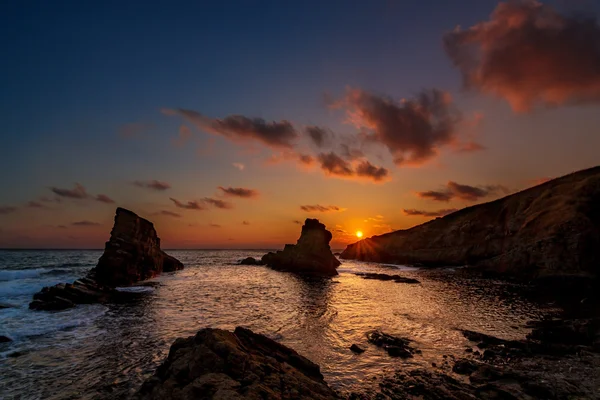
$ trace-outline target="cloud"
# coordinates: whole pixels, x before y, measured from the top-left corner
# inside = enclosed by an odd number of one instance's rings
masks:
[[[144,132],[152,128],[153,126],[152,124],[144,123],[129,123],[120,127],[118,131],[119,136],[126,138],[132,138],[144,136],[143,135]]]
[[[179,129],[177,138],[173,139],[173,143],[174,145],[179,147],[184,145],[188,142],[192,135],[190,128],[184,125],[181,125]]]
[[[150,189],[158,191],[164,191],[172,187],[169,183],[156,180],[141,181],[139,180],[133,182],[133,185],[138,187]]]
[[[54,187],[50,187],[50,190],[57,195],[63,197],[75,199],[85,199],[89,197],[88,193],[87,193],[85,188],[80,184],[76,183],[74,189],[67,189]]]
[[[38,199],[42,202],[51,203],[61,203],[61,199],[59,197],[51,198],[43,196]]]
[[[298,157],[298,161],[302,164],[308,166],[312,165],[314,163],[315,159],[311,155],[303,154],[299,154]]]
[[[223,200],[210,198],[207,197],[203,199],[203,203],[204,202],[213,206],[220,209],[231,209],[233,208],[233,204]]]
[[[67,226],[63,225],[58,225],[57,228],[62,229],[67,229]]]
[[[221,228],[221,225],[217,224],[214,224],[213,223],[209,224],[210,227],[217,228]]]
[[[389,176],[389,172],[386,168],[382,167],[378,167],[373,165],[368,161],[362,161],[357,165],[356,169],[356,173],[358,176],[365,177],[371,179],[376,182],[384,181]]]
[[[293,161],[297,162],[301,166],[311,166],[315,161],[313,156],[306,154],[298,153],[294,151],[286,150],[280,152],[276,154],[272,154],[270,157],[265,160],[265,163],[269,165],[278,164],[282,162],[289,161]]]
[[[363,131],[361,137],[365,143],[378,143],[386,146],[394,158],[395,165],[420,165],[434,158],[438,153],[440,147],[452,144],[457,141],[457,126],[463,119],[453,105],[451,96],[446,92],[435,89],[425,90],[417,94],[414,99],[397,102],[388,97],[377,95],[358,89],[348,90],[346,97],[333,106],[345,108],[350,122]]]
[[[306,133],[311,140],[317,147],[322,148],[327,142],[332,133],[328,130],[324,128],[316,126],[308,126],[305,130]]]
[[[108,204],[114,204],[115,202],[115,201],[106,195],[102,194],[98,194],[95,199],[96,201]]]
[[[197,201],[189,201],[186,203],[181,202],[173,198],[169,199],[174,203],[176,207],[184,209],[193,210],[204,210],[205,208]]]
[[[257,190],[245,188],[239,188],[227,187],[227,188],[219,186],[218,188],[222,191],[225,196],[245,198],[252,198],[256,197],[260,194]]]
[[[242,171],[245,169],[245,165],[241,163],[233,163],[232,165],[239,170]]]
[[[413,216],[436,217],[441,217],[457,211],[457,209],[444,209],[433,211],[428,211],[413,209],[403,209],[403,213],[408,216]]]
[[[350,164],[346,161],[333,152],[328,153],[321,153],[317,156],[320,163],[321,168],[327,175],[345,177],[349,177],[354,175],[354,171],[352,169]]]
[[[44,204],[41,203],[36,201],[30,201],[27,203],[27,207],[32,208],[45,208]]]
[[[301,205],[300,209],[307,212],[341,212],[346,210],[345,208],[341,208],[337,206],[333,206],[311,205]]]
[[[446,189],[438,191],[433,191],[417,192],[417,196],[437,201],[447,202],[455,198],[467,201],[476,201],[487,196],[494,195],[501,193],[508,194],[509,190],[505,186],[499,185],[472,186],[449,181],[446,186]]]
[[[298,220],[293,220],[292,222],[295,224],[302,224],[302,221]]]
[[[293,148],[294,143],[298,136],[298,134],[290,122],[285,120],[268,122],[261,118],[250,118],[240,115],[231,115],[222,119],[218,119],[207,117],[193,110],[182,109],[170,110],[167,109],[162,112],[168,115],[179,115],[191,123],[193,123],[198,129],[212,134],[221,135],[230,140],[236,142],[245,142],[251,140],[256,140],[268,146],[276,148]]]
[[[457,151],[463,153],[468,153],[485,150],[487,148],[479,143],[473,141],[469,141],[459,145],[457,148]]]
[[[242,224],[245,225],[250,225],[250,222],[246,221],[243,221]]]
[[[479,23],[465,30],[458,28],[444,36],[444,44],[447,54],[462,74],[465,87],[507,100],[515,112],[528,112],[538,105],[551,106],[566,104],[600,102],[600,27],[595,16],[578,16],[570,17],[562,15],[552,7],[535,0],[523,1],[499,2],[488,21]]]
[[[343,143],[341,144],[340,145],[340,152],[341,156],[347,160],[351,161],[360,158],[364,157],[365,155],[363,151],[357,148],[351,148],[350,145]]]
[[[379,167],[372,164],[368,160],[357,161],[351,164],[333,152],[329,153],[323,153],[319,154],[318,158],[322,169],[326,175],[343,178],[348,178],[355,177],[364,178],[376,182],[386,181],[389,176],[389,170],[383,167]]]
[[[151,215],[156,215],[156,216],[160,215],[165,216],[177,218],[181,218],[181,214],[178,214],[178,213],[166,210],[162,210],[154,213]]]
[[[93,226],[99,226],[102,224],[86,220],[83,220],[81,221],[74,222],[70,225],[77,226],[84,226],[88,227]]]
[[[16,207],[6,206],[0,206],[0,215],[6,215],[14,212],[18,209]]]

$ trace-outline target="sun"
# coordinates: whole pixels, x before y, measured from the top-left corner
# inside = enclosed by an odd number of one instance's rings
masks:
[[[356,234],[357,237],[360,238],[364,235],[363,234],[362,231],[357,231]]]

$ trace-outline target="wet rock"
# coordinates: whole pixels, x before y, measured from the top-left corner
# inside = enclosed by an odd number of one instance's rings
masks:
[[[15,306],[5,303],[0,303],[0,309],[14,308],[13,307]]]
[[[542,341],[545,342],[566,344],[575,345],[582,345],[591,346],[595,343],[600,342],[600,318],[591,318],[589,319],[571,319],[549,320],[538,321],[531,324],[534,328],[528,336],[529,339]]]
[[[24,352],[16,351],[15,352],[9,353],[7,356],[7,357],[12,358],[17,358],[25,354]]]
[[[163,272],[175,271],[183,268],[182,263],[160,250],[160,241],[152,223],[123,208],[117,208],[115,220],[110,239],[106,244],[104,252],[95,268],[91,270],[87,276],[79,279],[71,284],[63,283],[50,287],[45,287],[33,296],[33,300],[29,305],[29,309],[50,311],[67,309],[79,304],[104,303],[137,296],[136,294],[119,292],[114,287],[129,285],[142,280],[151,278]]]
[[[305,223],[302,228],[301,236],[298,240],[296,245],[286,244],[283,251],[271,252],[263,256],[261,260],[264,264],[276,270],[292,272],[306,275],[329,276],[334,276],[338,274],[336,268],[341,264],[332,253],[329,244],[332,238],[332,234],[326,229],[325,225],[321,223],[316,219],[306,219]]]
[[[207,328],[200,331],[193,337],[176,340],[171,347],[168,357],[152,377],[145,382],[134,398],[139,400],[164,399],[294,399],[338,399],[337,395],[325,382],[318,366],[294,351],[264,336],[256,334],[247,329],[238,327],[234,332]]]
[[[10,337],[0,335],[0,343],[5,343],[10,342],[13,340],[9,338]]]
[[[463,375],[469,375],[474,372],[478,369],[478,365],[474,361],[466,359],[460,359],[455,362],[455,363],[452,369],[455,373]]]
[[[252,257],[248,257],[240,261],[240,265],[263,265],[262,261],[256,259]]]
[[[371,343],[386,350],[390,356],[395,357],[410,358],[414,356],[412,355],[419,351],[409,346],[410,340],[393,336],[382,332],[378,330],[367,332],[367,340]]]
[[[391,275],[380,273],[355,273],[354,275],[360,276],[364,279],[371,279],[385,281],[393,281],[397,283],[417,284],[420,283],[417,279],[403,277],[399,275]]]
[[[352,344],[350,348],[351,351],[355,353],[360,354],[366,351],[362,348],[355,344]]]
[[[469,266],[463,271],[490,276],[507,276],[526,281],[542,277],[554,277],[559,282],[566,282],[565,276],[575,276],[585,279],[600,278],[598,263],[598,251],[600,244],[600,166],[567,175],[492,202],[469,207],[414,227],[364,239],[348,246],[341,254],[341,258],[378,262],[430,266]]]

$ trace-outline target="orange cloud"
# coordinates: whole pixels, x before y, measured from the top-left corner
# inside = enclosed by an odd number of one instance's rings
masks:
[[[457,209],[444,209],[433,211],[429,211],[413,209],[403,209],[403,213],[408,216],[413,216],[436,217],[441,217],[457,211]]]
[[[488,21],[479,23],[465,30],[458,28],[445,35],[444,42],[446,51],[463,76],[466,87],[504,99],[509,103],[515,112],[529,112],[537,105],[552,106],[573,103],[600,102],[600,27],[595,17],[569,17],[562,15],[550,6],[534,0],[499,2]]]
[[[509,190],[505,186],[499,185],[472,186],[449,181],[447,184],[445,189],[437,191],[432,191],[416,192],[417,197],[425,198],[437,201],[447,202],[455,198],[467,201],[475,201],[488,196],[501,193],[508,194]]]
[[[138,187],[150,189],[158,191],[164,191],[172,187],[169,183],[156,180],[150,180],[148,181],[135,181],[134,180],[133,185]]]
[[[300,209],[307,212],[342,212],[346,210],[346,208],[342,208],[337,206],[324,206],[320,205],[316,204],[318,205],[304,205],[300,206]]]
[[[347,109],[348,121],[360,129],[365,130],[362,134],[362,138],[365,143],[378,143],[386,146],[394,158],[394,162],[398,165],[420,165],[430,160],[436,156],[440,147],[451,144],[457,140],[456,128],[461,119],[460,115],[453,105],[451,96],[446,92],[435,89],[423,91],[413,99],[397,102],[388,97],[377,95],[358,89],[348,90],[344,99],[334,106]]]
[[[219,186],[218,189],[226,196],[245,198],[250,198],[256,197],[260,194],[257,190],[245,188],[237,188],[229,187],[227,188]]]

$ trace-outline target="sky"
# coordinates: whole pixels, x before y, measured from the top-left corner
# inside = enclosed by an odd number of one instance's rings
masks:
[[[332,247],[341,248],[355,241],[358,230],[366,237],[413,226],[464,207],[489,201],[571,172],[600,164],[600,3],[593,0],[519,1],[376,0],[372,1],[219,1],[125,2],[5,1],[0,6],[0,40],[3,56],[0,65],[0,188],[0,248],[102,248],[109,235],[116,207],[121,205],[154,222],[164,248],[273,248],[296,241],[305,218],[319,218],[333,233]]]

